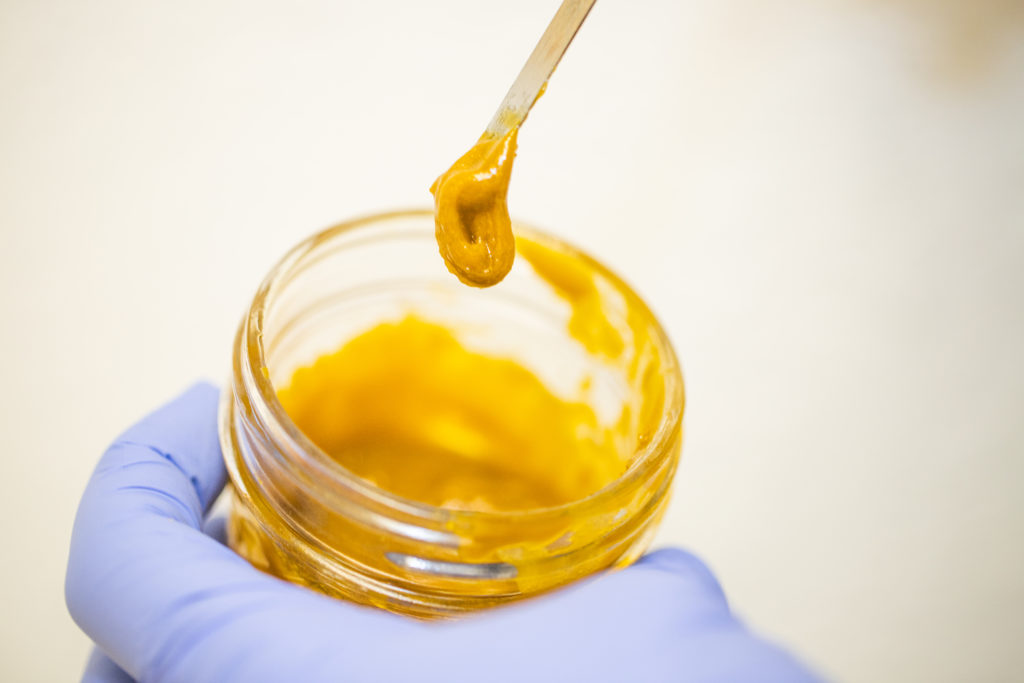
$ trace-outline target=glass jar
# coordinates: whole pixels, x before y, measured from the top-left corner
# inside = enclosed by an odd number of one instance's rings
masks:
[[[452,616],[538,594],[606,568],[628,565],[644,551],[667,504],[681,444],[684,392],[679,366],[666,335],[648,308],[623,282],[597,262],[565,244],[518,224],[516,235],[562,256],[595,285],[604,319],[622,333],[622,352],[610,355],[581,343],[569,332],[573,309],[565,295],[526,263],[520,261],[502,284],[484,291],[462,285],[440,264],[431,211],[404,211],[352,220],[314,235],[289,252],[269,273],[255,296],[236,336],[230,385],[222,398],[220,425],[222,447],[230,479],[229,545],[260,569],[333,596],[422,618]],[[284,412],[274,388],[286,385],[295,370],[379,323],[411,314],[450,328],[467,348],[521,362],[561,396],[584,391],[587,403],[607,421],[625,413],[648,421],[650,429],[622,446],[628,467],[620,478],[588,497],[555,507],[512,511],[468,511],[436,507],[400,497],[352,474],[308,439]]]

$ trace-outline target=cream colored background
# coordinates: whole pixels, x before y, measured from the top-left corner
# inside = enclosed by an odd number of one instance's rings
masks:
[[[511,197],[514,213],[583,245],[627,277],[661,315],[684,360],[689,392],[688,433],[677,496],[659,541],[693,548],[717,571],[737,612],[835,679],[865,681],[1011,681],[1024,669],[1024,504],[1024,423],[1024,26],[1020,2],[877,0],[692,0],[688,2],[601,0],[524,131]],[[0,1],[0,418],[2,422],[0,679],[58,681],[77,677],[89,646],[63,610],[62,581],[73,511],[93,463],[117,431],[199,377],[224,377],[233,327],[262,274],[289,245],[331,222],[381,208],[425,204],[430,180],[475,139],[554,9],[555,0],[398,2]]]

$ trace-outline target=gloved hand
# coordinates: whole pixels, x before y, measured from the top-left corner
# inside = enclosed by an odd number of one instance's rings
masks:
[[[72,617],[99,647],[88,664],[84,681],[183,681],[187,682],[330,681],[808,681],[814,676],[782,651],[751,634],[731,614],[718,583],[698,558],[677,549],[650,553],[630,568],[596,577],[551,595],[447,623],[425,623],[336,600],[261,573],[201,529],[205,512],[226,480],[216,432],[217,389],[199,384],[124,433],[103,456],[84,493],[73,530],[65,595]]]

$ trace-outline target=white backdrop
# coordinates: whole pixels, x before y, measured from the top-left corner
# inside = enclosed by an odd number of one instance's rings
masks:
[[[681,353],[688,385],[687,441],[676,496],[658,543],[691,547],[716,570],[736,611],[831,678],[866,681],[1010,681],[1024,668],[1024,507],[1021,502],[1024,389],[1024,5],[996,0],[693,0],[689,2],[601,0],[523,131],[510,201],[514,214],[582,245],[624,275],[658,311]],[[288,246],[321,227],[365,211],[428,203],[427,186],[480,132],[555,8],[555,0],[398,2],[278,1],[0,0],[0,417],[3,448],[0,679],[54,681],[77,677],[89,646],[63,609],[62,580],[73,511],[95,459],[118,430],[199,377],[223,378],[236,319],[264,272]]]

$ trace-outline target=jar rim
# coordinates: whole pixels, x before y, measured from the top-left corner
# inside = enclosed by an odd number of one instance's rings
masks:
[[[259,412],[265,426],[275,434],[284,436],[294,448],[289,450],[309,457],[304,466],[313,465],[318,474],[364,498],[420,519],[449,522],[454,518],[494,523],[531,521],[566,515],[582,515],[632,487],[641,485],[646,476],[672,457],[671,447],[681,429],[685,402],[685,391],[680,365],[666,332],[648,306],[632,288],[602,263],[569,243],[515,220],[515,232],[574,257],[609,281],[644,318],[651,328],[651,339],[658,351],[666,383],[665,402],[657,428],[649,441],[636,451],[627,469],[612,482],[584,497],[554,506],[508,510],[466,510],[440,507],[405,497],[378,486],[350,471],[306,436],[287,414],[270,379],[263,340],[265,315],[277,292],[287,284],[295,266],[317,248],[337,236],[371,224],[396,219],[433,217],[433,210],[412,208],[364,215],[336,224],[311,235],[294,246],[273,266],[260,285],[247,312],[235,351],[235,371],[242,370],[254,383],[261,405],[250,405]]]

